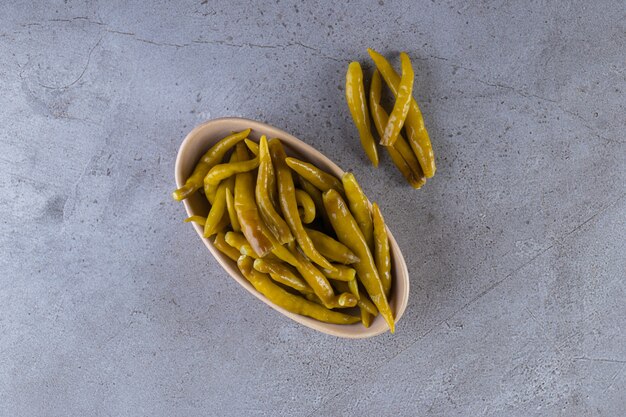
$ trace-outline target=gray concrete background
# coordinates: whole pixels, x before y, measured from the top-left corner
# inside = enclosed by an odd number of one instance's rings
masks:
[[[5,416],[465,416],[626,416],[626,99],[626,9],[623,1],[519,2],[394,1],[289,3],[284,1],[230,4],[225,1],[64,1],[40,2],[3,1],[0,5],[0,334],[0,415]],[[197,123],[220,116],[242,116],[261,120],[292,132],[356,173],[369,196],[380,203],[406,257],[411,277],[410,304],[395,334],[359,341],[332,338],[291,322],[246,293],[219,268],[184,219],[183,206],[172,201],[174,156],[185,134]],[[377,172],[366,162],[343,99],[343,76],[350,59],[367,63],[366,47],[373,47],[392,57],[404,49],[415,59],[416,97],[422,106],[439,163],[437,176],[418,192],[407,187],[386,156]]]

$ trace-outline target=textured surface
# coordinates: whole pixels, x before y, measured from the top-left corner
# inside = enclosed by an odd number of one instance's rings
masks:
[[[0,416],[283,416],[338,415],[623,416],[626,411],[626,118],[626,18],[623,1],[523,2],[424,2],[418,8],[392,1],[287,4],[285,0],[233,6],[224,1],[135,2],[69,1],[0,3],[0,270]],[[410,304],[396,334],[356,342],[322,335],[287,320],[241,290],[213,261],[191,227],[182,223],[183,207],[170,200],[177,147],[190,128],[208,118],[237,115],[258,119],[290,131],[355,172],[369,196],[378,201],[405,254],[412,281]],[[438,158],[438,175],[420,191],[410,191],[385,157],[378,172],[370,168],[359,145],[343,99],[343,76],[349,59],[366,61],[366,47],[373,47],[394,58],[400,49],[414,57],[417,90]]]

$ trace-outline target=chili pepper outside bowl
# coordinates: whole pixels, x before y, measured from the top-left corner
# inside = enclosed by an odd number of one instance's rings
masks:
[[[345,172],[320,152],[293,136],[279,129],[264,123],[242,118],[220,118],[208,121],[194,128],[183,141],[179,149],[175,165],[175,177],[177,188],[183,185],[202,155],[216,142],[235,131],[239,131],[251,128],[250,139],[258,140],[263,133],[269,138],[277,137],[281,140],[287,154],[311,163],[340,178]],[[215,248],[211,240],[203,237],[203,228],[197,224],[192,223],[199,236],[213,256],[229,275],[250,293],[274,309],[293,320],[308,327],[327,334],[347,338],[366,338],[378,335],[388,331],[386,323],[380,315],[375,318],[368,329],[361,324],[343,325],[324,323],[311,318],[292,313],[274,304],[258,292],[254,288],[239,271],[235,262]],[[392,264],[392,288],[389,302],[397,324],[407,307],[409,291],[409,276],[405,261],[397,243],[388,227],[387,228],[389,239]],[[196,215],[206,216],[210,207],[205,198],[198,192],[182,202],[189,216]]]

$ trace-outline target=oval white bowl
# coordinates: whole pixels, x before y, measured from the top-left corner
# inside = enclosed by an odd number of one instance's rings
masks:
[[[257,140],[264,134],[269,138],[277,137],[282,141],[287,154],[312,163],[320,168],[340,178],[345,172],[317,150],[284,131],[260,122],[242,118],[221,118],[208,121],[196,127],[186,136],[179,149],[175,166],[175,177],[177,188],[182,186],[193,170],[200,157],[215,143],[232,132],[252,128],[249,138]],[[258,292],[254,288],[242,275],[233,261],[217,250],[209,239],[203,237],[203,228],[193,222],[194,228],[212,255],[230,276],[249,292],[269,306],[295,321],[315,330],[335,336],[349,338],[366,338],[381,334],[389,330],[384,320],[380,315],[374,319],[370,327],[366,328],[360,323],[349,325],[341,325],[324,323],[311,318],[292,313],[275,305]],[[392,292],[390,298],[390,305],[397,323],[402,316],[408,303],[409,287],[409,276],[404,258],[389,228],[387,228],[390,244],[392,263]],[[198,192],[183,202],[189,216],[196,215],[206,216],[210,207],[204,197]]]

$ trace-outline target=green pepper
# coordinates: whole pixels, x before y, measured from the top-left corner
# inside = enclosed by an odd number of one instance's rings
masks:
[[[418,189],[426,183],[419,163],[411,148],[402,135],[399,134],[393,146],[387,146],[385,147],[395,165],[412,187]],[[383,136],[385,127],[388,123],[388,116],[385,110],[380,104],[382,85],[380,74],[376,69],[372,78],[369,95],[371,115],[375,126],[380,136]]]
[[[326,307],[333,308],[352,307],[356,305],[357,300],[351,293],[344,293],[339,295],[335,295],[333,289],[328,280],[296,247],[292,242],[290,250],[298,262],[296,268],[300,274],[311,287],[315,293],[322,301]]]
[[[410,107],[404,125],[410,145],[418,159],[422,169],[426,178],[430,178],[434,176],[436,169],[434,154],[427,130],[425,128],[422,114],[416,101],[411,98]],[[396,72],[388,61],[381,55],[372,49],[368,49],[368,52],[385,81],[394,95],[398,96],[401,77]]]
[[[373,223],[368,200],[353,174],[351,173],[345,173],[342,177],[342,181],[344,186],[347,199],[351,212],[364,236],[369,248],[373,248],[374,239],[373,234]]]
[[[295,190],[296,195],[296,199],[297,205],[299,209],[298,211],[301,218],[302,223],[307,224],[311,223],[315,220],[316,214],[316,209],[314,201],[308,193],[300,189]]]
[[[226,188],[225,196],[226,198],[226,204],[227,210],[229,217],[231,226],[233,231],[237,232],[241,231],[241,229],[237,216],[234,206],[234,198],[232,192],[229,188]]]
[[[272,201],[270,194],[271,187],[275,187],[274,177],[274,172],[268,145],[264,134],[260,141],[258,157],[260,161],[255,191],[256,199],[262,219],[264,220],[267,226],[281,245],[295,240],[288,225],[276,210]]]
[[[232,260],[236,262],[240,255],[240,251],[236,249],[230,245],[225,241],[225,237],[224,233],[220,232],[221,233],[217,233],[213,243],[216,248],[223,253]]]
[[[204,184],[208,184],[215,185],[220,183],[220,181],[240,173],[251,171],[257,168],[259,164],[259,158],[255,157],[254,159],[236,162],[230,162],[216,165],[209,171],[204,180]]]
[[[359,62],[352,62],[349,65],[346,77],[345,91],[347,103],[351,114],[359,133],[361,144],[366,154],[374,166],[377,167],[379,162],[378,153],[375,141],[370,131],[369,114],[367,107],[367,102],[365,96],[363,80],[363,73]]]
[[[309,236],[317,250],[328,259],[332,261],[344,264],[351,264],[360,260],[349,248],[322,232],[309,228],[305,228],[305,230]]]
[[[402,73],[400,81],[397,89],[396,100],[392,111],[390,115],[380,143],[384,146],[392,146],[395,142],[405,122],[411,104],[414,78],[414,72],[409,58],[406,53],[402,52],[400,54]]]
[[[273,280],[290,287],[304,294],[313,293],[312,288],[308,285],[304,279],[297,275],[297,273],[290,267],[284,263],[262,258],[254,260],[254,269],[260,272],[270,274]]]
[[[196,166],[193,172],[182,187],[173,192],[173,198],[179,201],[187,198],[203,186],[203,180],[211,168],[221,162],[227,151],[247,137],[251,130],[250,128],[244,131],[232,134],[219,141],[204,154]]]
[[[347,205],[336,190],[331,189],[323,194],[324,204],[331,220],[332,225],[340,241],[353,251],[360,259],[357,263],[351,265],[355,270],[361,282],[372,300],[389,326],[391,333],[394,333],[395,329],[394,317],[384,292],[383,286],[377,271],[375,263],[367,242],[356,221],[350,212]]]
[[[254,185],[255,179],[253,173],[249,172],[244,172],[236,174],[234,200],[235,210],[243,233],[250,245],[259,256],[262,257],[270,253],[274,246],[269,238],[264,232],[264,224],[259,214],[254,194]],[[243,161],[248,159],[248,153],[244,144],[238,144],[236,149],[239,161]]]
[[[314,165],[297,159],[292,157],[287,157],[285,160],[286,164],[299,175],[308,181],[323,192],[331,188],[334,188],[343,193],[343,187],[341,182],[335,176],[325,172]]]
[[[196,215],[194,215],[189,217],[184,220],[185,223],[193,222],[200,225],[200,226],[204,227],[206,223],[207,218],[202,216]]]
[[[252,152],[255,156],[259,155],[259,144],[249,139],[245,139],[244,141],[251,153]]]
[[[351,282],[333,281],[333,287],[338,291],[356,291],[356,295],[358,299],[357,305],[360,310],[362,323],[367,329],[371,324],[371,322],[374,317],[378,316],[378,311],[375,306],[368,298],[366,294],[359,292],[358,283],[356,289],[352,289]]]
[[[290,169],[285,162],[286,156],[280,141],[276,139],[269,140],[269,147],[276,172],[278,188],[278,193],[283,215],[295,238],[307,257],[317,264],[328,269],[333,269],[332,265],[316,249],[305,231],[298,213],[294,182]]]
[[[204,237],[208,238],[212,235],[218,232],[217,228],[225,214],[228,215],[226,212],[226,198],[225,194],[227,187],[226,183],[224,182],[219,185],[215,198],[213,206],[211,206],[204,229]]]
[[[373,203],[372,208],[374,228],[374,238],[375,242],[374,249],[374,256],[375,262],[386,296],[389,297],[391,285],[391,260],[389,242],[385,222],[379,207],[376,203]]]
[[[267,275],[254,270],[253,265],[253,259],[245,256],[241,256],[237,263],[240,270],[244,276],[253,286],[258,291],[274,304],[290,312],[310,317],[323,322],[338,324],[353,324],[358,322],[359,318],[342,313],[330,310],[316,303],[307,300],[299,296],[290,293],[273,283]]]
[[[334,270],[330,270],[322,268],[320,270],[326,277],[331,279],[348,282],[354,280],[356,275],[356,271],[352,268],[341,264],[334,264]]]
[[[321,191],[309,182],[300,176],[298,176],[299,180],[300,187],[306,192],[307,192],[312,199],[315,205],[316,217],[321,217],[322,222],[324,227],[329,229],[331,228],[329,220],[323,204],[322,195]],[[325,257],[326,255],[322,253]]]

